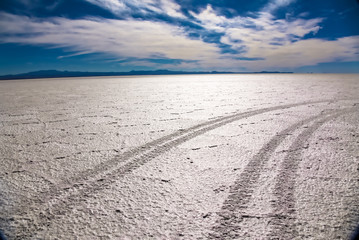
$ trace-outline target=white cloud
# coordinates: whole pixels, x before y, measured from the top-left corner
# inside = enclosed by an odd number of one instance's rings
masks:
[[[181,9],[180,5],[179,5],[173,1],[169,0],[161,0],[161,7],[164,12],[168,15],[172,17],[182,18],[186,17],[181,13]]]
[[[117,15],[122,16],[120,15],[124,13],[128,13],[131,11],[135,10],[139,11],[144,14],[148,14],[152,12],[155,12],[160,14],[164,14],[172,17],[181,18],[186,17],[180,12],[181,7],[176,3],[172,0],[114,0],[85,0],[91,3],[106,9]]]
[[[192,11],[190,11],[190,14],[194,17],[207,29],[220,31],[223,29],[223,25],[227,24],[228,21],[231,21],[223,16],[216,15],[218,14],[213,10],[213,9],[211,5],[207,5],[206,9],[205,9],[201,12],[198,14],[197,14]]]
[[[277,49],[281,48],[281,46],[290,44],[295,41],[298,41],[309,33],[316,34],[319,29],[318,25],[323,19],[313,19],[307,20],[299,19],[289,22],[285,20],[274,20],[270,14],[263,14],[257,19],[247,17],[245,22],[241,19],[237,22],[235,22],[229,26],[224,31],[225,35],[222,39],[222,42],[230,45],[234,48],[241,49],[245,48],[246,50],[245,57],[265,57],[268,50]],[[249,27],[242,23],[248,22],[254,25]]]
[[[97,5],[111,11],[116,14],[119,14],[123,12],[128,10],[127,6],[121,1],[121,2],[117,0],[85,0],[95,5]]]
[[[264,7],[263,11],[270,12],[277,10],[278,8],[285,7],[296,1],[297,0],[272,0]]]
[[[253,61],[233,61],[228,54],[224,55],[225,59],[221,62],[226,62],[230,65],[239,64],[253,70],[257,70],[269,68],[275,68],[296,67],[315,64],[322,62],[338,61],[358,61],[359,36],[354,36],[330,41],[328,40],[311,38],[305,39],[308,34],[315,35],[320,29],[321,18],[307,19],[298,18],[293,20],[281,19],[275,19],[271,13],[267,12],[258,13],[256,17],[243,17],[227,18],[216,13],[211,6],[206,6],[208,7],[198,14],[191,13],[203,27],[224,34],[220,41],[239,51],[241,53],[231,56],[241,59],[264,59]],[[283,6],[293,1],[272,1],[273,6]]]
[[[281,68],[279,67],[295,68],[301,66],[305,66],[314,65],[322,62],[343,61],[359,61],[359,36],[353,36],[330,41],[318,39],[309,39],[287,44],[278,48],[267,49],[261,54],[265,55],[266,59],[262,61],[257,61],[255,66],[257,69],[270,68]]]
[[[187,38],[184,30],[180,27],[176,27],[165,23],[145,21],[129,20],[108,20],[97,18],[77,20],[72,20],[64,18],[51,18],[44,20],[22,16],[18,16],[4,13],[0,13],[0,34],[4,35],[0,38],[0,42],[4,43],[8,42],[38,45],[45,45],[59,47],[65,47],[72,51],[88,53],[104,53],[110,56],[134,58],[156,58],[156,56],[163,58],[205,61],[219,56],[219,49],[213,44],[206,43],[202,41]]]

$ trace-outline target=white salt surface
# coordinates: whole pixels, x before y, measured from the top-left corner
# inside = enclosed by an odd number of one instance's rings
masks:
[[[356,227],[359,217],[359,75],[273,74],[237,75],[202,75],[78,78],[0,81],[0,228],[9,239],[347,239]]]

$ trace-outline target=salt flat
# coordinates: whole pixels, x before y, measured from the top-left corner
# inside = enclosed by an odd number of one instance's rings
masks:
[[[2,166],[0,170],[0,227],[9,239],[347,239],[357,226],[359,213],[359,75],[341,74],[236,74],[230,75],[197,75],[48,79],[0,81],[0,157]]]

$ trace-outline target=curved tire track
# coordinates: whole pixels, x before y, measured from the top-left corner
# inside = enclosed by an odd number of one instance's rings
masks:
[[[90,189],[91,185],[99,181],[103,184],[115,174],[127,173],[141,166],[155,157],[193,138],[203,134],[209,131],[238,120],[272,111],[281,110],[310,104],[330,102],[332,101],[317,101],[313,102],[305,102],[301,103],[284,105],[243,112],[237,113],[232,115],[219,118],[202,123],[186,129],[179,130],[169,135],[160,138],[148,143],[125,152],[108,161],[102,163],[89,170],[85,171],[61,184],[54,187],[52,191],[45,193],[43,197],[50,199],[57,197],[70,195],[82,189]],[[70,183],[73,186],[69,186]]]
[[[120,177],[140,167],[154,158],[187,141],[209,131],[241,119],[273,111],[286,109],[301,106],[329,102],[335,102],[331,100],[306,102],[276,106],[244,112],[237,113],[205,122],[186,129],[181,130],[125,152],[110,160],[102,163],[90,170],[84,171],[77,176],[68,180],[67,182],[54,186],[50,192],[44,193],[36,200],[34,204],[20,210],[20,215],[18,219],[21,224],[15,228],[19,234],[16,238],[20,239],[29,238],[35,233],[42,230],[43,227],[49,225],[51,221],[48,216],[62,215],[78,202],[95,192],[100,190],[114,182]],[[35,221],[29,217],[29,213],[33,213],[36,212]],[[67,185],[71,182],[71,186]]]
[[[342,110],[335,110],[328,113],[316,115],[292,125],[279,133],[260,149],[258,153],[252,158],[234,183],[230,188],[230,194],[224,202],[221,211],[218,213],[219,217],[209,237],[211,239],[237,239],[242,231],[239,226],[243,219],[243,213],[251,199],[253,193],[265,164],[271,157],[277,147],[286,139],[288,135],[304,125],[320,119],[322,119],[299,135],[289,150],[296,154],[296,150],[313,134],[315,130],[325,123],[339,116],[349,112],[354,108]],[[283,162],[284,165],[277,182],[276,195],[279,199],[275,207],[276,212],[281,210],[283,214],[273,214],[274,219],[285,219],[282,221],[273,221],[273,225],[280,226],[277,230],[272,233],[272,237],[279,236],[285,233],[288,217],[284,218],[290,214],[294,205],[293,193],[294,189],[294,180],[290,178],[294,174],[290,168],[295,167],[297,160],[290,154]],[[280,208],[284,205],[284,210]],[[290,237],[284,239],[291,239]]]
[[[273,204],[274,217],[270,223],[272,230],[270,234],[270,239],[292,239],[298,235],[294,223],[296,218],[295,215],[295,180],[301,158],[302,151],[309,139],[314,133],[318,129],[327,122],[339,117],[344,114],[351,113],[348,111],[343,111],[315,122],[315,123],[305,130],[297,137],[289,148],[288,153],[284,158],[282,163],[280,172],[277,177],[274,190],[274,194],[277,199]]]

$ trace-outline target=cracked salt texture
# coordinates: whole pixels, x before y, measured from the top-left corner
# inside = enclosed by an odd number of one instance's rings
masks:
[[[0,154],[2,166],[0,170],[0,227],[9,239],[54,239],[59,238],[102,239],[237,239],[328,239],[349,236],[354,229],[358,218],[359,186],[359,134],[358,129],[359,75],[328,75],[265,74],[261,75],[212,75],[79,78],[0,81]]]

